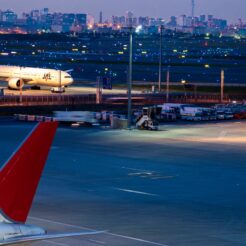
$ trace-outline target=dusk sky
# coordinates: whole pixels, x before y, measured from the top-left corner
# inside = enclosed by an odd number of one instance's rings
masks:
[[[44,7],[49,7],[51,11],[70,12],[82,12],[94,15],[97,18],[101,9],[104,14],[104,18],[108,18],[112,15],[124,15],[127,10],[133,11],[135,15],[151,16],[156,17],[162,17],[167,18],[172,15],[190,14],[191,10],[190,11],[191,0],[114,0],[41,0],[0,0],[0,9],[11,9],[19,13],[35,8],[40,9]],[[237,21],[239,17],[245,20],[246,16],[245,12],[246,6],[246,0],[196,0],[196,14],[214,14],[214,15],[222,18],[226,18],[230,21]]]

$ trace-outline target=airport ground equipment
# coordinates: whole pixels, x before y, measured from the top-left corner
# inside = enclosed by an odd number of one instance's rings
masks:
[[[186,106],[190,106],[190,104],[186,104],[172,103],[164,103],[162,106],[162,112],[165,113],[163,112],[168,113],[173,113],[176,117],[176,119],[180,119],[181,117],[181,113],[180,115],[181,108],[185,107]]]
[[[65,87],[53,87],[49,90],[53,93],[64,93],[65,91]]]
[[[180,111],[181,119],[185,120],[196,121],[204,121],[215,120],[217,119],[216,112],[214,109],[210,108],[201,107],[190,105],[189,106],[185,106],[181,107]]]
[[[11,157],[2,167],[0,171],[0,245],[9,245],[34,241],[60,238],[87,235],[98,234],[98,231],[87,231],[75,233],[55,234],[46,234],[46,231],[40,227],[26,224],[26,221],[41,177],[56,130],[58,126],[58,122],[42,122],[37,125],[28,137]]]
[[[155,113],[155,119],[156,119],[160,122],[175,121],[177,120],[177,116],[175,110],[172,108],[167,109],[163,109],[163,105],[158,105],[154,107]]]
[[[91,124],[97,123],[96,117],[96,113],[95,112],[85,111],[54,111],[54,119],[60,122],[65,123],[70,123],[68,124],[75,123]]]
[[[147,130],[158,130],[158,125],[157,121],[154,121],[151,117],[151,116],[153,113],[153,108],[149,107],[150,108],[147,107],[143,108],[142,113],[137,119],[136,122],[136,126],[138,129]]]

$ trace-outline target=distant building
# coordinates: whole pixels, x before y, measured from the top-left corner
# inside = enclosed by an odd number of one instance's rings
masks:
[[[201,34],[208,32],[214,34],[221,34],[229,33],[231,37],[240,29],[242,34],[246,28],[246,24],[240,19],[237,24],[228,26],[227,20],[216,18],[212,15],[200,15],[199,17],[193,16],[181,15],[177,17],[172,15],[168,21],[161,18],[154,18],[146,16],[141,16],[137,17],[130,11],[126,12],[125,16],[112,16],[111,20],[103,20],[103,12],[100,10],[99,17],[99,22],[95,23],[95,20],[93,16],[87,16],[86,14],[64,13],[50,13],[48,8],[44,8],[40,10],[35,9],[23,14],[18,18],[17,14],[11,10],[3,11],[0,10],[0,18],[1,26],[7,30],[15,29],[15,27],[20,27],[30,33],[37,32],[82,32],[88,28],[89,30],[107,33],[118,31],[122,32],[129,31],[129,27],[136,27],[139,25],[143,25],[142,33],[156,33],[161,25],[171,32],[174,31]]]
[[[206,15],[200,15],[200,19],[199,17],[200,22],[205,22],[206,20]]]
[[[1,13],[1,18],[3,22],[14,23],[16,23],[17,19],[17,14],[10,10],[8,10],[6,11]]]
[[[138,19],[138,24],[144,26],[149,26],[150,22],[149,21],[149,17],[141,17],[141,15]]]
[[[176,27],[177,25],[177,18],[175,16],[171,16],[170,21],[168,24],[170,27]]]
[[[187,26],[186,25],[186,19],[187,19],[186,15],[182,15],[178,17],[177,20],[177,25],[181,27]]]
[[[127,27],[131,27],[135,25],[134,24],[133,21],[134,23],[133,13],[129,11],[127,11],[126,14],[126,25]]]
[[[102,11],[100,11],[99,16],[99,23],[102,24],[103,22],[103,15]]]

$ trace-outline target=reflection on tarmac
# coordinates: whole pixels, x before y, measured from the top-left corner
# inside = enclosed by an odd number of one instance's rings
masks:
[[[246,187],[245,170],[246,124],[233,122],[219,123],[176,125],[169,125],[163,126],[163,131],[155,132],[111,130],[59,128],[46,167],[28,222],[45,228],[50,232],[65,232],[90,229],[103,230],[108,231],[101,235],[37,242],[31,245],[47,245],[96,246],[100,245],[119,246],[129,246],[174,245],[205,246],[209,245],[228,246],[234,246],[245,245],[246,215]],[[1,163],[16,147],[32,126],[24,123],[7,124],[7,122],[0,125],[0,157]]]
[[[69,86],[71,87],[66,88],[66,92],[62,95],[68,95],[87,94],[96,94],[96,88],[89,86],[91,87],[82,86],[78,87],[74,86]],[[21,93],[23,94],[21,95],[33,95],[31,96],[40,95],[58,95],[51,92],[49,87],[46,88],[44,87],[43,86],[41,90],[33,90],[25,88],[24,87]],[[7,95],[19,95],[21,91],[17,90],[10,90],[7,88],[7,84],[0,83],[0,88],[4,88],[4,94]],[[126,89],[115,89],[111,90],[103,90],[103,94],[117,94],[115,95],[122,94],[126,94]],[[139,91],[134,91],[131,93],[137,94],[142,93]]]

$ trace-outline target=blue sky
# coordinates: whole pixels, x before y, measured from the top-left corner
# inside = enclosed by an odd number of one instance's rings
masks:
[[[132,10],[137,15],[160,17],[166,18],[172,15],[190,14],[191,10],[190,11],[191,0],[41,0],[0,0],[0,9],[13,9],[19,13],[23,11],[35,8],[39,9],[45,7],[49,7],[51,11],[72,12],[83,12],[91,14],[97,17],[100,10],[102,10],[106,19],[113,14],[118,15],[123,14],[128,10]],[[222,18],[226,18],[230,21],[236,21],[239,17],[246,21],[246,0],[196,0],[196,14],[213,14]]]

